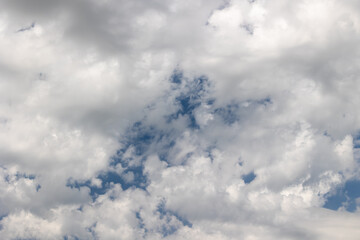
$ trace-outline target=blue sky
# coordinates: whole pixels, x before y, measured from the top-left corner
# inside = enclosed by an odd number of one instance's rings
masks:
[[[3,0],[0,6],[0,239],[148,239],[214,239],[219,240],[242,239],[358,239],[360,219],[359,131],[360,127],[358,64],[360,29],[360,5],[355,1],[332,1],[237,0],[179,1],[175,0],[105,1]]]

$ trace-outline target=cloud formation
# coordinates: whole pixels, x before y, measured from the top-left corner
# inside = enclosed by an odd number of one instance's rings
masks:
[[[360,5],[355,1],[324,0],[316,1],[303,0],[292,2],[282,0],[138,1],[83,1],[3,0],[0,6],[0,239],[212,239],[356,239],[359,234],[360,179],[359,166],[360,113],[358,109],[359,69]]]

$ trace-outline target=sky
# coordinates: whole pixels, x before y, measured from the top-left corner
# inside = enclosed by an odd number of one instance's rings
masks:
[[[358,239],[360,219],[360,4],[358,0],[297,0],[69,0],[1,0],[0,5],[0,239],[27,240],[80,240],[84,239],[159,240],[258,240],[319,240]]]

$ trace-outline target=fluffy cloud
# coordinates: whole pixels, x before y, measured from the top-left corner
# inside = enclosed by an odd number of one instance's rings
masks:
[[[358,236],[359,212],[359,132],[360,128],[358,62],[360,21],[359,17],[360,5],[355,1],[326,0],[289,2],[281,0],[187,1],[81,1],[5,0],[0,3],[0,179],[0,237],[6,239],[302,239],[354,239]]]

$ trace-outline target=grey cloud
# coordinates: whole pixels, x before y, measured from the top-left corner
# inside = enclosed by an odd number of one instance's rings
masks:
[[[236,0],[232,1],[75,1],[7,0],[0,3],[0,193],[0,237],[6,239],[18,238],[55,239],[114,239],[120,236],[127,239],[336,239],[341,235],[353,240],[359,235],[356,226],[359,221],[358,212],[332,211],[323,208],[327,194],[350,179],[358,177],[359,158],[356,146],[360,126],[358,106],[358,71],[359,7],[356,1],[263,1]],[[252,171],[256,177],[250,182],[243,178]]]

